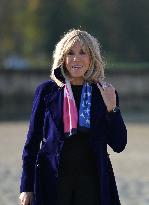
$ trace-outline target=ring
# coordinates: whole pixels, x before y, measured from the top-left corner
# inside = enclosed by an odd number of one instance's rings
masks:
[[[102,88],[104,89],[109,86],[106,85],[103,85]]]
[[[102,88],[105,89],[106,87],[110,87],[110,84],[109,84],[105,82],[102,84]]]

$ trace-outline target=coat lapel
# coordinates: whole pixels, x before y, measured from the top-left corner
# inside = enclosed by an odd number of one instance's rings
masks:
[[[57,150],[57,146],[60,139],[61,141],[63,137],[63,88],[57,87],[56,89],[46,95],[45,102],[46,100],[46,112],[45,125],[44,129],[46,134],[45,133],[44,143],[42,149],[44,152],[52,154],[51,156],[54,156],[54,154]]]
[[[58,130],[61,132],[63,131],[63,122],[62,124],[63,120],[63,96],[64,91],[63,86],[61,89],[60,87],[54,96],[51,96],[51,99],[49,104],[49,108],[53,121],[55,124]]]

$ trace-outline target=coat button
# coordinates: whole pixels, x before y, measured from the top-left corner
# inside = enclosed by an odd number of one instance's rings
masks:
[[[42,142],[43,140],[44,144],[46,142],[46,138],[43,138]]]
[[[56,155],[58,158],[60,154],[57,152]]]
[[[56,172],[55,175],[55,177],[58,177],[58,172]]]

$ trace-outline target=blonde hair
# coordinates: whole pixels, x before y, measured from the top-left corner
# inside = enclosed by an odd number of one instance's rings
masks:
[[[63,36],[63,37],[57,44],[53,53],[53,60],[52,71],[50,77],[59,85],[63,84],[55,77],[54,72],[54,71],[57,67],[61,66],[63,67],[66,54],[71,48],[74,44],[74,43],[78,41],[80,42],[82,46],[85,46],[91,58],[90,68],[87,71],[84,75],[84,77],[85,81],[90,82],[99,82],[99,79],[103,79],[104,77],[104,69],[105,65],[103,59],[101,55],[100,45],[97,40],[96,38],[95,38],[87,32],[82,30],[77,29],[73,29],[69,31]]]

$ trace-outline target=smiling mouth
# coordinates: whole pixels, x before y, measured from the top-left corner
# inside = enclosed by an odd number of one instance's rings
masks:
[[[75,70],[77,70],[83,67],[84,66],[79,65],[75,65],[71,67]]]

